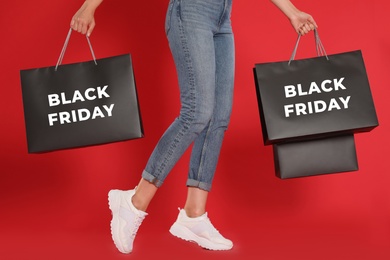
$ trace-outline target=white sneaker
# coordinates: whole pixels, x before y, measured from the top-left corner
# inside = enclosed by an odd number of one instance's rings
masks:
[[[147,213],[139,210],[135,208],[131,201],[132,198],[135,193],[135,190],[124,191],[120,190],[111,190],[108,194],[109,207],[112,212],[112,219],[110,224],[111,230],[112,238],[118,250],[123,253],[129,253],[132,251],[133,245],[134,240],[139,227],[147,214]]]
[[[185,210],[179,208],[179,213],[178,217],[176,221],[171,227],[169,231],[173,235],[187,241],[195,242],[200,246],[207,249],[212,250],[230,250],[233,246],[233,242],[223,237],[219,232],[212,224],[207,216],[207,213],[195,218],[191,218],[187,216]]]

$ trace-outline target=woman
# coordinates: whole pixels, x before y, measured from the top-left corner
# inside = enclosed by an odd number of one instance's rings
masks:
[[[213,250],[230,250],[233,246],[233,242],[225,238],[215,229],[207,216],[206,209],[207,196],[210,190],[224,134],[229,122],[232,107],[234,72],[234,41],[230,19],[232,0],[170,0],[166,17],[165,29],[178,74],[181,104],[180,114],[162,136],[150,157],[137,188],[128,191],[114,190],[109,191],[109,205],[112,212],[111,231],[114,242],[120,252],[131,253],[134,239],[140,225],[147,214],[146,210],[150,202],[172,168],[190,144],[194,143],[190,161],[187,185],[188,191],[185,206],[180,211],[177,219],[170,229],[172,234],[182,239],[198,243],[201,247]],[[271,0],[275,5],[287,16],[296,32],[303,35],[316,28],[316,23],[310,15],[300,11],[288,0]],[[71,20],[71,28],[83,34],[91,35],[95,25],[94,12],[103,0],[86,0]]]

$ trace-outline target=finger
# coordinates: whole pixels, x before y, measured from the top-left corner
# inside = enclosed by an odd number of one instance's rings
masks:
[[[75,24],[73,26],[73,30],[76,31],[77,31],[78,25],[78,24],[76,21]]]
[[[309,24],[307,22],[304,26],[305,31],[307,32],[311,31],[311,28]]]
[[[303,36],[305,34],[305,30],[303,29],[305,29],[305,25],[303,24],[301,24],[298,29],[299,34]]]
[[[71,21],[70,26],[73,30],[76,30],[77,24],[77,22],[75,18],[73,17]]]
[[[81,33],[82,31],[83,25],[83,21],[79,19],[78,23],[77,24],[77,32]]]
[[[75,31],[77,31],[78,23],[75,21],[73,21],[72,25],[71,23],[71,28]]]
[[[79,26],[80,21],[79,23],[79,18],[76,18],[73,26],[74,31],[78,32],[80,25]]]
[[[87,32],[87,24],[85,23],[83,23],[81,28],[81,32],[82,34],[86,34]]]
[[[319,28],[318,27],[315,21],[312,17],[309,17],[308,20],[310,23],[310,24],[314,25],[315,28]]]
[[[87,36],[90,37],[90,35],[91,35],[93,30],[95,26],[95,23],[92,23],[89,28],[87,32]]]
[[[307,34],[308,32],[308,31],[305,26],[304,24],[300,29],[300,34],[303,36]]]

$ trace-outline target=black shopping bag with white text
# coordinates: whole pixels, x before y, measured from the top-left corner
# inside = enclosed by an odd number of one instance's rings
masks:
[[[90,61],[59,66],[62,60],[71,31],[70,30],[57,66],[24,70],[20,71],[22,89],[28,148],[29,153],[39,152],[101,144],[138,138],[143,137],[143,132],[131,58],[129,54],[106,58],[96,60],[91,47],[94,60]]]
[[[291,61],[264,63],[255,64],[254,72],[264,143],[273,144],[288,141],[306,140],[312,138],[316,138],[342,134],[351,134],[365,131],[369,131],[378,126],[378,121],[362,55],[360,50],[299,60],[293,60],[298,44],[298,39]],[[316,33],[317,49],[323,48]]]

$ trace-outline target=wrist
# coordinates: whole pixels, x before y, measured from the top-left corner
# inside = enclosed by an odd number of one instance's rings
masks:
[[[300,11],[288,0],[271,0],[271,2],[279,8],[290,21],[296,19],[299,15]]]
[[[91,9],[94,11],[103,1],[104,0],[85,0],[84,5],[86,8]]]

